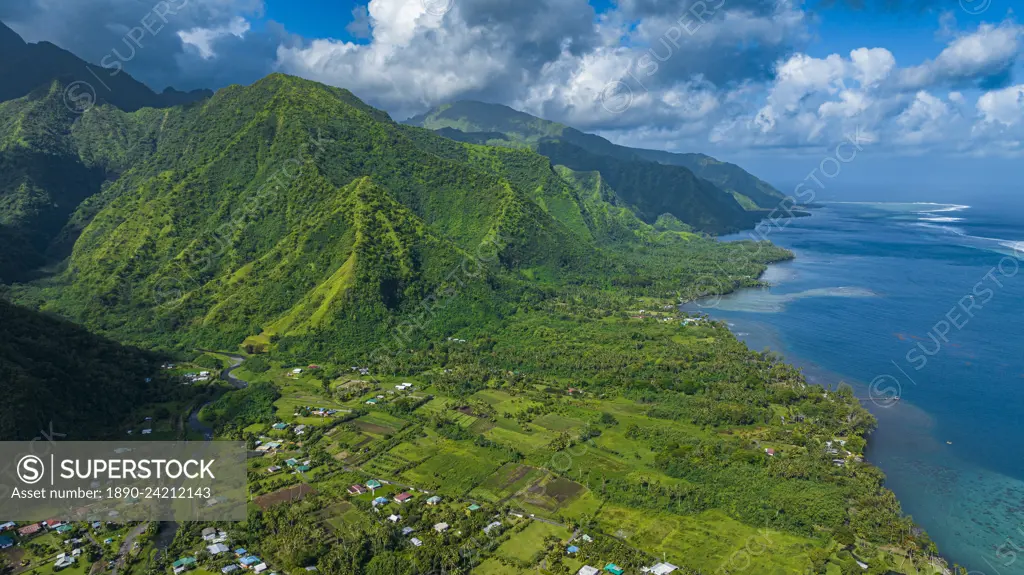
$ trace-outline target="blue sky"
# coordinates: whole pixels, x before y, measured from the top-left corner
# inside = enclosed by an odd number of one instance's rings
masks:
[[[700,151],[743,164],[773,182],[793,181],[853,133],[863,140],[863,149],[842,175],[845,182],[924,181],[956,186],[963,182],[1011,183],[1024,152],[1024,72],[1020,63],[1024,34],[1013,8],[1024,5],[1018,0],[600,0],[163,0],[178,8],[123,67],[158,90],[168,85],[183,89],[251,83],[274,70],[349,89],[399,120],[457,98],[500,103],[602,135],[622,144],[678,151]],[[30,41],[49,40],[93,62],[109,61],[128,30],[152,14],[151,0],[9,0],[0,4],[0,18]]]

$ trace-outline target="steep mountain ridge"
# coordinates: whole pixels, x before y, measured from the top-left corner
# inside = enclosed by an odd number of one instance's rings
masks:
[[[597,135],[585,133],[560,123],[548,121],[502,105],[471,101],[460,101],[440,106],[406,121],[410,124],[436,130],[458,130],[441,132],[448,137],[481,143],[490,142],[497,145],[503,139],[509,143],[535,146],[544,140],[556,139],[578,147],[592,154],[616,158],[621,161],[642,161],[682,167],[691,171],[698,177],[709,181],[726,192],[738,194],[747,198],[759,208],[770,210],[776,208],[784,195],[769,184],[750,174],[738,166],[698,153],[676,153],[619,146]]]
[[[463,146],[421,130],[418,142],[408,137],[410,129],[365,106],[346,91],[275,74],[247,88],[233,87],[221,91],[201,106],[166,110],[153,152],[130,167],[104,191],[106,198],[79,236],[66,270],[48,283],[52,309],[101,330],[116,332],[141,343],[158,331],[170,343],[189,341],[211,345],[233,345],[252,335],[315,339],[320,330],[366,336],[387,329],[387,317],[409,312],[480,246],[501,237],[500,264],[509,268],[532,268],[551,278],[602,265],[573,188],[561,181],[544,158],[531,153],[517,168],[509,157],[483,168],[483,151],[466,148],[480,166],[443,157],[445,146]],[[500,173],[542,168],[554,191],[526,195]],[[360,321],[335,322],[359,303]],[[142,308],[153,308],[162,323],[131,313]],[[560,204],[555,218],[538,203]]]
[[[70,90],[64,95],[69,107],[88,106],[103,101],[127,111],[133,111],[146,107],[166,107],[185,104],[209,97],[213,93],[208,90],[197,90],[190,92],[183,92],[168,88],[161,93],[157,93],[122,70],[115,71],[91,64],[49,42],[27,43],[7,25],[0,22],[0,91],[0,102],[23,97],[42,86],[48,86],[57,79]]]

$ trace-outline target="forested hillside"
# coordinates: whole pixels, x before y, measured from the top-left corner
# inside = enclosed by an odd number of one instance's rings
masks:
[[[404,318],[422,311],[422,302],[455,288],[466,305],[440,309],[420,337],[437,336],[471,325],[479,328],[515,309],[527,293],[569,284],[633,286],[638,283],[678,292],[686,277],[671,276],[674,267],[700,268],[702,259],[687,261],[686,253],[716,258],[717,244],[680,231],[657,230],[639,219],[604,181],[583,186],[575,174],[555,171],[548,159],[531,151],[468,145],[396,123],[345,91],[277,74],[252,86],[225,88],[203,106],[125,113],[103,106],[86,112],[71,130],[75,143],[90,135],[91,164],[123,171],[72,217],[72,227],[83,227],[65,270],[18,292],[25,298],[41,298],[49,309],[136,344],[234,346],[247,340],[255,345],[275,343],[294,354],[338,345],[352,356],[367,352]],[[762,264],[786,254],[764,249],[753,258],[729,265],[737,274],[722,286],[738,285],[757,275]],[[128,133],[144,152],[119,153],[122,133]],[[680,260],[669,268],[649,263],[660,258]],[[456,277],[469,260],[478,272]],[[480,253],[494,254],[482,263]]]
[[[409,124],[442,131],[447,137],[483,143],[487,140],[494,145],[526,145],[535,146],[547,140],[554,140],[580,148],[593,155],[614,158],[620,165],[624,162],[638,162],[637,171],[650,162],[684,168],[700,178],[708,181],[721,190],[734,195],[743,203],[754,209],[774,210],[785,196],[772,186],[734,164],[720,161],[704,154],[694,153],[676,153],[619,146],[597,135],[585,133],[570,127],[533,116],[502,105],[470,101],[460,101],[439,107],[407,120]],[[661,196],[671,193],[680,193],[680,187],[687,184],[676,182],[676,189],[653,188],[646,193],[652,196]],[[648,198],[657,203],[665,198]]]
[[[29,440],[39,435],[41,430],[50,433],[55,429],[65,435],[66,440],[86,440],[112,436],[125,415],[138,405],[159,400],[167,392],[167,384],[156,375],[160,356],[99,337],[75,324],[19,307],[0,299],[0,405],[0,437],[4,440]]]

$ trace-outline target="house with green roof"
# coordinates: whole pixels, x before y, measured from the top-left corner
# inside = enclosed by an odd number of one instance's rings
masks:
[[[194,568],[196,561],[195,557],[182,557],[172,563],[173,572],[177,575],[187,570]]]
[[[622,568],[613,563],[608,563],[603,569],[613,575],[622,575],[624,571]]]

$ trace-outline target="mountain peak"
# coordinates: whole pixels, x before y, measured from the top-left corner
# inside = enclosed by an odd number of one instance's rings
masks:
[[[4,58],[8,58],[13,53],[24,49],[26,45],[25,41],[16,32],[1,21],[0,22],[0,53]]]
[[[144,107],[163,108],[192,102],[210,96],[210,91],[198,90],[186,93],[171,89],[159,94],[126,73],[112,74],[108,69],[86,62],[72,53],[49,42],[27,43],[10,27],[0,21],[0,53],[5,61],[0,70],[0,102],[16,99],[24,96],[43,86],[48,86],[57,79],[65,85],[78,84],[83,91],[91,92],[94,100],[100,98],[114,106],[126,111],[134,111]]]

